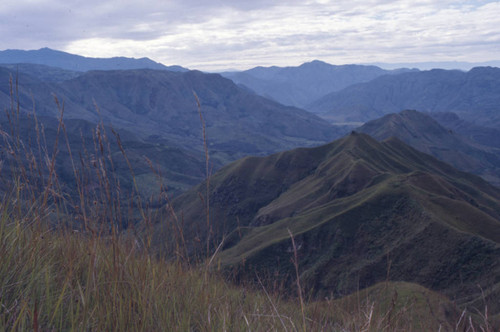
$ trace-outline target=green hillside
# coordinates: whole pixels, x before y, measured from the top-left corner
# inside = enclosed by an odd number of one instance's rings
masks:
[[[496,312],[500,310],[496,301],[500,271],[500,191],[479,178],[459,171],[394,139],[380,143],[364,134],[353,133],[347,137],[317,148],[292,150],[262,158],[246,158],[224,167],[210,179],[210,222],[207,229],[204,204],[205,184],[201,185],[180,196],[173,205],[178,214],[183,215],[184,231],[188,238],[197,238],[192,244],[193,251],[209,238],[209,246],[214,249],[222,242],[221,250],[216,257],[220,265],[232,271],[238,280],[252,279],[256,272],[289,285],[293,285],[294,267],[290,260],[293,252],[289,231],[294,235],[300,267],[300,277],[306,291],[317,297],[345,295],[385,280],[414,282],[447,295],[462,305],[471,304],[481,307],[482,289],[490,309]],[[165,231],[158,227],[158,240],[166,237]]]

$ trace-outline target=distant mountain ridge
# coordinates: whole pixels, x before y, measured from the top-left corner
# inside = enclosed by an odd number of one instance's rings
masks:
[[[132,69],[151,69],[177,71],[183,72],[188,70],[180,66],[167,66],[156,62],[148,58],[143,58],[137,59],[124,57],[102,58],[95,58],[85,57],[47,48],[42,48],[38,50],[8,50],[0,51],[0,64],[8,64],[29,63],[50,66],[72,71],[83,72],[93,70],[115,70],[119,69],[123,70]]]
[[[493,128],[474,124],[461,118],[456,114],[452,112],[433,112],[427,114],[432,117],[444,127],[457,133],[473,142],[475,142],[481,145],[500,149],[500,128]]]
[[[159,70],[142,69],[138,70],[90,71],[82,74],[75,78],[56,83],[44,82],[35,77],[19,73],[19,93],[21,107],[29,111],[33,108],[33,99],[38,114],[57,117],[59,112],[55,106],[53,94],[65,103],[65,118],[82,119],[96,123],[101,119],[107,124],[111,124],[115,127],[132,131],[140,138],[152,142],[165,142],[191,150],[202,151],[203,147],[200,117],[193,91],[198,95],[206,127],[210,150],[219,161],[234,160],[247,154],[266,154],[299,146],[310,146],[324,143],[342,135],[338,128],[315,115],[299,109],[285,106],[248,92],[235,85],[232,81],[217,74],[206,74],[198,71],[178,72]],[[16,71],[0,67],[0,99],[6,106],[10,104],[9,78],[16,75]]]
[[[226,77],[232,79],[235,83],[244,85],[259,94],[277,101],[285,105],[289,105],[303,108],[315,100],[331,92],[340,90],[355,83],[366,82],[383,75],[394,74],[409,71],[408,69],[384,70],[375,66],[353,65],[333,65],[317,60],[294,67],[258,67],[240,72],[226,72],[221,74]]]
[[[69,70],[64,69],[40,64],[26,63],[2,64],[0,62],[0,67],[6,68],[16,75],[20,73],[36,78],[44,82],[61,82],[70,79],[75,78],[82,74],[82,72]]]
[[[396,137],[416,149],[425,153],[432,155],[441,160],[452,165],[458,169],[476,174],[481,176],[486,180],[500,187],[500,149],[486,146],[482,146],[461,136],[453,131],[442,126],[429,115],[412,110],[406,110],[401,112],[386,115],[381,118],[367,122],[355,130],[368,134],[380,141],[386,140],[391,137]]]
[[[356,84],[337,92],[332,93],[318,100],[306,108],[311,111],[335,122],[355,121],[364,122],[378,118],[386,114],[398,112],[405,109],[414,109],[426,112],[454,112],[464,119],[485,126],[500,128],[500,68],[486,67],[477,67],[467,72],[437,69],[428,71],[404,73],[379,77],[369,82]]]
[[[460,70],[467,71],[475,67],[483,67],[487,66],[496,67],[500,67],[500,60],[492,60],[494,61],[475,62],[453,61],[442,61],[420,62],[411,62],[389,63],[379,62],[371,63],[367,63],[367,65],[373,65],[378,66],[382,68],[388,69],[405,68],[417,68],[421,70],[441,69],[454,70]]]

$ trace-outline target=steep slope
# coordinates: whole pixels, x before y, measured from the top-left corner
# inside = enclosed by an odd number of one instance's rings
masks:
[[[370,121],[356,130],[367,134],[379,140],[384,140],[392,136],[396,137],[416,149],[431,155],[461,170],[473,173],[481,176],[486,180],[500,187],[500,150],[479,145],[457,134],[453,131],[446,129],[428,115],[420,112],[410,110],[406,110],[399,113],[387,115],[379,119]]]
[[[211,225],[207,230],[204,205],[198,196],[206,191],[203,183],[175,200],[174,209],[183,216],[185,237],[194,239],[192,249],[210,237],[214,249],[226,234],[218,259],[221,265],[233,269],[239,278],[252,278],[256,273],[291,284],[295,268],[290,261],[293,251],[288,229],[294,234],[300,264],[301,278],[304,287],[319,297],[344,295],[385,280],[414,282],[443,293],[463,304],[482,306],[480,285],[490,309],[500,311],[495,297],[499,295],[500,261],[500,191],[479,178],[459,171],[393,138],[380,143],[366,135],[354,133],[347,137],[321,147],[288,151],[262,158],[249,157],[228,165],[215,174],[210,181]],[[169,234],[159,226],[156,235],[162,239]]]
[[[74,78],[82,74],[82,72],[73,71],[62,69],[60,68],[37,64],[23,63],[18,63],[14,64],[0,64],[0,67],[3,67],[16,74],[20,73],[32,76],[44,82],[62,82],[62,81]]]
[[[76,181],[82,182],[84,175],[88,177],[86,187],[90,188],[98,181],[90,171],[95,167],[94,163],[102,157],[106,163],[113,161],[113,166],[108,170],[109,176],[120,180],[120,186],[124,193],[132,192],[135,183],[140,193],[146,197],[160,191],[158,177],[151,168],[162,174],[163,180],[168,187],[168,194],[175,195],[181,193],[202,180],[205,176],[205,163],[203,155],[168,144],[145,142],[130,132],[123,130],[116,130],[132,171],[124,157],[116,138],[109,127],[102,128],[93,123],[78,119],[69,119],[64,121],[66,135],[61,129],[58,136],[59,120],[49,117],[38,117],[36,124],[32,116],[10,114],[10,119],[4,112],[0,116],[0,147],[1,167],[0,192],[4,193],[14,178],[13,174],[19,174],[21,167],[34,172],[30,183],[43,183],[42,178],[49,174],[49,163],[44,161],[51,159],[58,139],[55,169],[58,178],[67,194],[73,197],[77,195]],[[98,134],[101,135],[102,150],[97,146]],[[82,177],[75,180],[74,166]],[[39,163],[36,168],[32,163]]]
[[[248,92],[238,87],[231,81],[216,74],[206,74],[194,71],[184,73],[153,70],[129,70],[125,71],[94,71],[85,73],[73,79],[57,83],[47,83],[21,73],[18,78],[19,86],[18,92],[21,109],[31,110],[35,100],[37,114],[56,117],[60,114],[54,102],[54,94],[65,106],[65,117],[97,122],[101,119],[107,124],[111,124],[115,127],[132,131],[140,138],[153,142],[162,142],[192,150],[202,151],[203,147],[201,122],[194,93],[198,95],[206,127],[208,140],[213,157],[222,162],[233,160],[248,154],[265,154],[295,147],[321,144],[341,135],[341,131],[315,115],[299,109],[284,106]],[[9,85],[9,76],[14,78],[18,75],[11,70],[0,68],[0,98],[7,106],[10,102],[10,94],[13,90]]]
[[[152,69],[176,71],[187,71],[187,69],[177,66],[165,66],[150,59],[144,58],[139,59],[122,57],[104,58],[90,58],[72,54],[47,48],[43,48],[38,50],[8,50],[0,51],[0,63],[7,64],[13,64],[26,63],[37,64],[61,68],[66,70],[82,72],[93,70],[110,70],[145,69]]]
[[[468,121],[461,119],[457,114],[450,112],[434,112],[428,114],[445,128],[453,131],[473,142],[485,146],[500,148],[500,127],[499,129],[483,126],[476,125]]]
[[[105,121],[126,129],[133,130],[138,136],[149,139],[163,138],[189,148],[202,148],[200,119],[193,91],[199,97],[211,151],[225,154],[232,158],[248,154],[268,153],[295,146],[316,144],[330,140],[338,135],[335,128],[323,120],[305,111],[290,107],[286,107],[240,89],[231,81],[216,74],[206,74],[195,71],[184,73],[177,73],[166,71],[137,70],[127,71],[90,72],[60,85],[64,94],[71,102],[71,106],[83,108],[89,113],[95,108],[94,103],[98,105],[101,115]]]
[[[404,109],[415,109],[427,112],[454,112],[464,119],[490,127],[500,127],[500,115],[499,111],[500,99],[500,92],[497,88],[500,84],[500,68],[484,67],[478,67],[466,72],[436,69],[428,71],[404,73],[397,75],[379,77],[367,83],[361,83],[331,94],[311,104],[307,109],[323,116],[335,122],[355,121],[364,122],[377,118],[389,113],[399,112]]]
[[[277,101],[285,105],[289,105],[303,108],[305,106],[329,93],[340,90],[355,83],[366,82],[383,75],[408,71],[405,69],[391,70],[384,70],[375,66],[351,65],[343,65],[337,66],[316,60],[311,62],[305,63],[297,67],[258,67],[248,70],[240,72],[232,72],[222,73],[222,75],[233,80],[235,83],[244,85],[261,95]]]

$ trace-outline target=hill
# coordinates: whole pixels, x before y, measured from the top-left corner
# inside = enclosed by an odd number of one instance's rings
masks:
[[[499,111],[500,99],[500,93],[497,88],[500,83],[500,68],[484,67],[476,67],[467,72],[453,70],[444,70],[438,69],[420,72],[412,72],[380,77],[366,83],[362,83],[351,86],[341,91],[332,93],[318,100],[307,107],[307,109],[335,122],[342,122],[351,121],[364,122],[378,118],[386,114],[398,112],[405,109],[415,109],[425,112],[454,112],[462,118],[479,125],[496,128],[500,128],[500,115]]]
[[[277,101],[283,104],[303,108],[307,105],[329,93],[340,90],[355,83],[366,82],[383,75],[398,73],[408,71],[407,69],[385,70],[375,66],[351,65],[342,65],[338,66],[315,60],[296,67],[258,67],[240,72],[230,72],[222,73],[222,75],[233,80],[236,83],[246,86],[260,95]]]
[[[205,206],[199,195],[207,191],[204,183],[178,197],[174,203],[175,211],[183,216],[184,232],[187,239],[195,238],[191,245],[192,250],[203,248],[208,236],[209,247],[216,248],[223,241],[216,260],[240,279],[253,278],[256,273],[292,285],[295,269],[290,259],[294,251],[288,230],[295,236],[301,281],[305,289],[319,298],[345,295],[385,280],[413,282],[445,294],[462,305],[482,306],[484,297],[489,309],[498,314],[500,310],[497,304],[500,268],[500,191],[478,177],[461,172],[393,138],[380,143],[364,134],[353,133],[347,137],[316,148],[298,149],[260,158],[248,157],[224,167],[210,179],[210,223],[205,223]],[[168,232],[158,225],[156,233],[158,241],[168,239]]]
[[[500,186],[500,150],[495,148],[480,145],[442,126],[429,115],[419,112],[410,110],[406,110],[399,113],[387,115],[381,118],[367,122],[356,130],[367,134],[379,140],[384,140],[394,136],[416,149],[425,153],[432,155],[441,160],[461,170],[479,175],[493,184]]]
[[[177,66],[168,66],[155,62],[148,58],[143,58],[137,59],[124,57],[102,58],[95,58],[85,57],[47,48],[43,48],[38,50],[8,50],[0,51],[0,63],[5,64],[20,64],[24,63],[44,65],[63,69],[73,71],[83,72],[93,70],[110,70],[145,69],[151,69],[177,71],[187,71],[187,69]]]

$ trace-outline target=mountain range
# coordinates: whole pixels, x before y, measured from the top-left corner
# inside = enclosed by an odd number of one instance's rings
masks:
[[[462,136],[471,141],[481,145],[497,148],[500,148],[500,128],[495,128],[474,124],[461,118],[456,114],[452,112],[433,112],[427,114],[432,117],[443,126],[452,131]]]
[[[378,140],[382,141],[391,137],[396,137],[416,149],[433,156],[461,170],[479,175],[491,183],[500,187],[500,149],[482,145],[446,128],[433,119],[430,115],[410,110],[394,114],[389,114],[378,119],[367,122],[356,130],[370,135]]]
[[[206,184],[201,184],[178,197],[173,204],[177,213],[183,215],[185,236],[193,240],[192,249],[210,237],[212,248],[222,247],[217,257],[219,264],[242,279],[253,278],[255,273],[292,284],[294,267],[290,259],[294,253],[288,229],[295,237],[300,265],[300,277],[304,287],[318,297],[344,295],[385,280],[413,282],[443,293],[462,304],[483,305],[483,296],[492,312],[498,312],[498,276],[500,272],[500,190],[481,179],[458,170],[393,138],[379,142],[367,135],[354,132],[344,138],[316,148],[302,148],[262,157],[247,157],[224,167],[211,177],[209,194],[211,226],[205,225],[205,206],[198,196],[206,193]],[[157,226],[157,241],[168,239],[168,231]]]
[[[384,70],[375,66],[353,65],[333,65],[317,60],[295,67],[258,67],[243,71],[237,72],[225,72],[220,74],[226,77],[232,79],[235,83],[244,85],[259,94],[283,104],[303,108],[318,99],[332,92],[341,90],[353,84],[370,81],[375,78],[383,75],[396,74],[412,70],[406,69]]]
[[[4,105],[11,105],[11,101],[18,100],[21,112],[31,113],[34,109],[39,116],[58,118],[60,111],[55,102],[56,97],[64,108],[64,118],[111,125],[115,128],[133,133],[137,142],[162,145],[174,149],[181,149],[189,155],[203,156],[202,115],[211,159],[211,168],[217,169],[223,164],[249,154],[262,155],[296,147],[322,144],[342,135],[345,131],[306,111],[282,105],[249,92],[235,85],[232,81],[217,74],[206,74],[198,71],[178,72],[145,69],[104,71],[89,71],[68,79],[51,79],[43,80],[40,76],[59,77],[64,73],[50,68],[36,75],[29,75],[14,68],[0,67],[0,102]],[[201,102],[198,110],[196,97]]]
[[[203,148],[200,118],[194,93],[198,96],[205,124],[211,150],[215,153],[225,153],[231,158],[237,158],[245,154],[254,154],[274,152],[293,146],[305,145],[328,141],[338,135],[336,129],[320,118],[303,110],[284,106],[248,92],[238,87],[231,81],[217,74],[206,74],[196,71],[182,73],[166,71],[143,70],[125,71],[89,72],[59,86],[62,93],[68,99],[68,108],[84,109],[76,115],[73,110],[73,116],[83,117],[85,112],[90,115],[96,104],[104,121],[125,129],[133,130],[138,136],[151,140],[162,138],[188,148]]]
[[[475,67],[500,67],[500,61],[496,60],[491,61],[479,62],[450,61],[441,61],[419,62],[411,62],[403,63],[405,62],[393,63],[381,62],[369,63],[369,65],[373,65],[378,66],[382,68],[388,69],[407,68],[417,68],[420,70],[445,69],[450,70],[458,70],[467,71]]]
[[[111,70],[144,69],[151,69],[177,71],[187,71],[187,69],[177,65],[171,66],[166,66],[160,63],[154,61],[148,58],[142,58],[138,59],[125,57],[99,58],[84,57],[79,55],[72,54],[47,48],[42,48],[38,50],[20,50],[12,49],[0,51],[0,64],[36,64],[59,68],[71,71],[83,72],[93,70]]]
[[[356,84],[339,91],[327,95],[305,108],[335,122],[364,122],[375,119],[389,113],[394,113],[406,109],[414,109],[426,112],[454,112],[461,118],[479,125],[496,128],[500,128],[500,115],[499,111],[500,99],[500,68],[486,67],[476,67],[467,72],[436,69],[428,71],[403,73],[398,75],[386,75],[375,79],[369,82]]]

